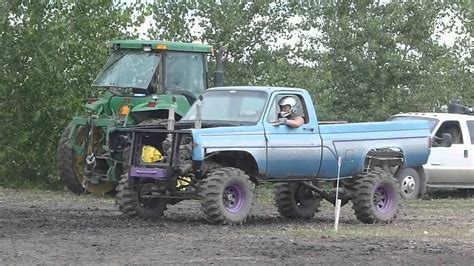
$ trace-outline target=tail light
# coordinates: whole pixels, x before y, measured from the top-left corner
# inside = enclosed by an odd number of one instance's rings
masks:
[[[428,145],[430,149],[432,146],[433,139],[430,137],[428,137]]]

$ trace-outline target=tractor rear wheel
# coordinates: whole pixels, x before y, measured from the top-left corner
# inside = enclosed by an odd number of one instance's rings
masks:
[[[154,219],[162,217],[168,203],[168,200],[154,197],[159,190],[157,183],[141,183],[141,182],[132,185],[129,181],[128,174],[123,174],[117,187],[116,202],[119,207],[119,210],[128,217],[134,217],[138,216],[144,218],[149,218]]]
[[[275,203],[279,213],[283,216],[287,218],[294,219],[308,219],[312,218],[319,209],[320,205],[320,199],[316,197],[314,192],[310,189],[296,182],[283,182],[275,184],[275,193],[274,197]]]
[[[116,184],[112,182],[102,181],[97,184],[86,184],[86,187],[82,186],[86,177],[84,172],[85,166],[85,154],[77,154],[72,145],[76,145],[80,147],[84,147],[89,133],[89,127],[85,126],[80,126],[76,139],[74,140],[69,137],[72,127],[72,123],[70,123],[64,131],[59,142],[58,149],[58,168],[60,177],[68,189],[72,192],[79,194],[87,192],[96,193],[106,193],[114,190]],[[99,141],[102,139],[102,130],[96,130],[94,138],[96,140],[90,147],[91,151],[97,147],[101,147],[103,143]],[[89,151],[84,151],[85,153]]]
[[[68,190],[74,193],[79,194],[86,192],[86,191],[82,185],[82,181],[76,174],[74,170],[74,157],[72,149],[69,144],[71,140],[70,140],[69,136],[72,126],[71,122],[65,129],[62,134],[59,142],[57,154],[58,165],[59,175],[63,181]]]
[[[373,170],[373,171],[355,176],[354,177],[354,185],[352,186],[353,200],[353,209],[358,220],[368,224],[379,223],[390,223],[395,219],[401,204],[400,188],[396,180],[385,171],[377,170]]]
[[[249,213],[253,198],[252,185],[249,176],[239,169],[230,167],[226,167],[213,170],[207,176],[200,185],[201,207],[207,221],[213,224],[243,224]]]

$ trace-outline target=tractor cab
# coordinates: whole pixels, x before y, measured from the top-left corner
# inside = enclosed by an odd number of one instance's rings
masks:
[[[196,99],[208,86],[207,59],[207,55],[212,52],[212,47],[207,45],[169,42],[161,41],[128,41],[115,41],[108,44],[113,51],[104,67],[92,84],[93,87],[109,88],[113,93],[121,95],[140,96],[146,96],[154,94],[164,94],[183,95],[191,105]]]
[[[107,44],[111,54],[101,71],[93,82],[94,95],[85,103],[83,115],[74,117],[63,133],[58,148],[58,167],[60,176],[69,190],[79,194],[85,191],[93,193],[106,193],[114,189],[125,166],[121,163],[111,160],[109,155],[107,133],[111,128],[118,127],[124,128],[138,125],[142,126],[157,125],[165,128],[170,110],[174,112],[174,120],[178,121],[184,116],[200,94],[208,87],[207,56],[214,52],[211,46],[202,44],[170,42],[157,40],[117,40]],[[216,54],[216,61],[217,69],[214,80],[214,86],[223,86],[223,74],[221,58],[224,47]]]

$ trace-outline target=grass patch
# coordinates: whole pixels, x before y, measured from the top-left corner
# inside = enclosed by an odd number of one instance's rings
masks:
[[[273,184],[269,183],[265,183],[259,186],[258,186],[255,192],[257,202],[261,203],[265,203],[272,202],[274,201],[273,196],[274,198],[274,188]]]
[[[392,225],[382,226],[366,225],[368,226],[361,225],[345,227],[342,225],[338,231],[306,228],[295,229],[294,234],[298,236],[309,236],[332,237],[370,238],[375,237],[387,238],[388,237],[417,238],[425,237],[444,238],[473,238],[467,230],[454,229],[449,227],[439,227],[428,229],[423,229],[413,230],[400,228]]]
[[[473,240],[474,238],[471,231],[458,228],[454,228],[446,226],[438,226],[435,228],[425,228],[413,229],[401,227],[394,224],[384,225],[363,225],[365,224],[348,225],[340,224],[338,231],[334,231],[333,226],[316,227],[308,225],[300,225],[290,226],[278,232],[271,232],[284,236],[298,238],[331,238],[335,239],[348,238],[395,238],[418,239],[458,239]]]
[[[63,190],[64,186],[62,181],[59,178],[50,177],[41,179],[17,178],[0,178],[0,187],[15,189],[26,189],[49,190]]]

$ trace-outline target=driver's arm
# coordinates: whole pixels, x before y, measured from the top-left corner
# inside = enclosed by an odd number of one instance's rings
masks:
[[[287,125],[290,127],[295,128],[299,127],[304,123],[304,119],[302,117],[298,116],[293,119],[289,120],[287,120]]]

